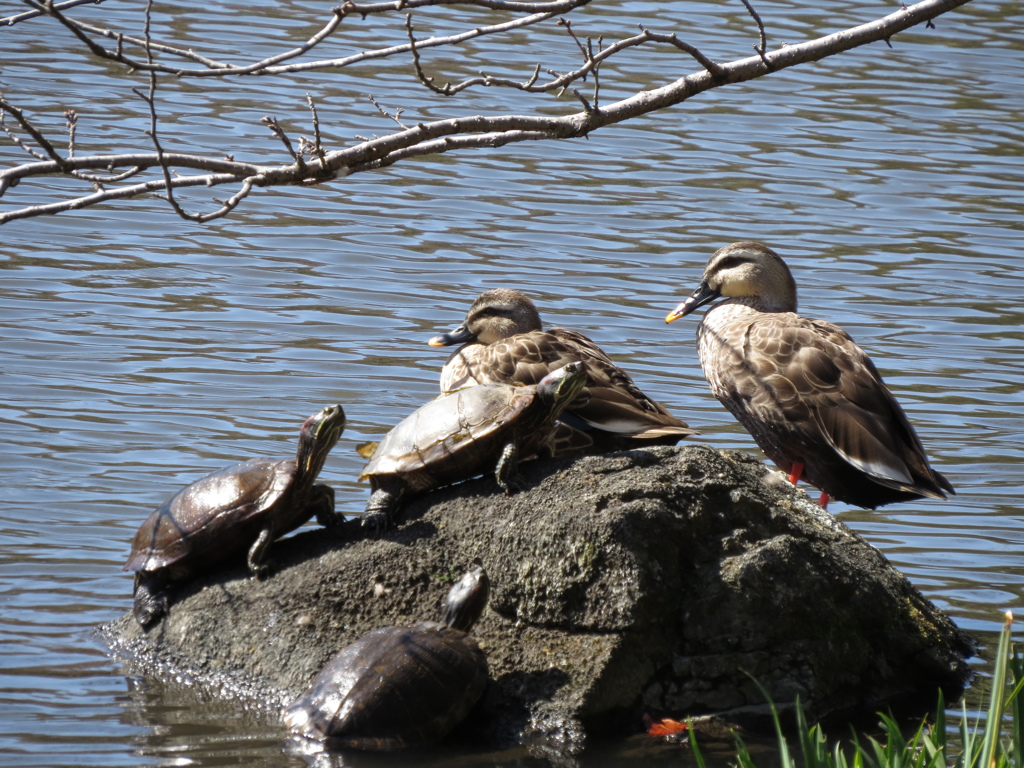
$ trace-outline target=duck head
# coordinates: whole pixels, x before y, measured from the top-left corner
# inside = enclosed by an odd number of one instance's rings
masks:
[[[493,289],[481,294],[471,306],[463,323],[449,332],[435,336],[428,341],[429,345],[437,347],[474,342],[489,344],[511,336],[543,329],[535,304],[523,293],[514,289]]]
[[[735,299],[767,312],[795,312],[797,307],[796,286],[788,266],[773,250],[760,242],[744,241],[731,244],[718,250],[707,263],[700,284],[690,297],[680,304],[666,316],[666,322],[672,322],[719,298]]]

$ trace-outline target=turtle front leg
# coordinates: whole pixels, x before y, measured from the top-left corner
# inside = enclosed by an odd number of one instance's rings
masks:
[[[269,575],[271,569],[267,559],[267,553],[273,540],[273,534],[271,528],[268,527],[261,530],[257,538],[248,551],[247,560],[247,564],[250,571],[254,578],[258,579],[262,579]]]
[[[507,495],[511,495],[523,489],[524,482],[518,471],[518,446],[510,441],[504,448],[495,469],[496,482]]]
[[[362,527],[374,534],[380,534],[386,531],[389,527],[402,497],[404,488],[393,488],[386,486],[382,486],[375,489],[368,500],[362,520]]]
[[[135,619],[142,629],[146,630],[168,612],[169,602],[165,586],[147,572],[138,572],[135,578],[134,601],[132,613]]]
[[[310,517],[314,516],[318,524],[329,529],[340,528],[344,521],[344,516],[335,511],[335,492],[333,488],[325,484],[314,484],[310,490],[305,507],[306,511],[310,513]]]

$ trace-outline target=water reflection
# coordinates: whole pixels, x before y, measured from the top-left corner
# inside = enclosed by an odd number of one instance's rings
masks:
[[[0,363],[3,375],[0,525],[1,756],[9,765],[301,764],[282,752],[282,732],[274,719],[179,695],[154,682],[126,695],[121,671],[87,632],[130,608],[131,579],[120,572],[136,527],[162,500],[201,474],[253,455],[290,455],[297,421],[328,403],[342,402],[351,420],[321,477],[336,487],[342,511],[361,511],[369,490],[354,480],[362,461],[350,446],[375,438],[434,393],[443,354],[424,343],[488,287],[517,286],[534,296],[546,321],[585,332],[633,375],[639,386],[719,446],[753,448],[753,443],[709,394],[697,363],[692,328],[665,328],[661,318],[716,248],[749,237],[773,244],[795,270],[804,313],[843,325],[871,355],[915,423],[935,465],[959,490],[948,504],[903,504],[873,513],[834,505],[838,516],[864,535],[965,628],[989,637],[1005,607],[1020,608],[1024,375],[1020,301],[1024,292],[1018,245],[1023,211],[1021,10],[1008,3],[967,8],[897,39],[756,82],[703,95],[689,104],[579,140],[422,160],[318,188],[262,191],[233,217],[202,227],[184,223],[155,199],[6,225],[0,234]],[[90,151],[146,126],[140,103],[102,65],[83,62],[55,25],[4,29],[5,89],[18,77],[18,98],[59,126],[64,105],[80,109]],[[305,125],[306,107],[273,78],[206,85],[166,84],[164,105],[188,116],[165,127],[167,143],[268,156],[270,142],[259,120],[271,105],[279,119]],[[719,58],[749,54],[753,31],[738,5],[594,3],[587,23],[616,37],[639,21],[678,30]],[[238,7],[186,3],[173,21],[194,43],[212,39],[225,55],[263,56],[286,34],[306,34],[306,5],[289,2]],[[389,126],[362,98],[407,75],[404,65],[362,68],[369,85],[332,73],[308,77],[303,87],[329,89],[320,114],[335,145]],[[798,38],[864,18],[856,3],[812,13],[789,1],[772,10],[772,39]],[[571,62],[563,33],[553,25],[516,41],[512,69]],[[640,83],[693,70],[690,61],[660,52],[653,76],[646,55],[625,59],[606,76],[610,99],[615,75]],[[452,104],[408,83],[388,97],[418,119],[448,114]],[[491,67],[495,52],[479,41],[459,60],[430,62],[452,76]],[[483,89],[461,102],[466,114],[525,104],[518,95]],[[616,761],[647,765],[653,757],[631,743],[584,757],[587,766]],[[502,754],[475,760],[546,764],[544,758]],[[0,163],[20,159],[20,150],[3,143]],[[571,111],[573,103],[551,99],[550,109]],[[224,24],[225,8],[245,22]]]

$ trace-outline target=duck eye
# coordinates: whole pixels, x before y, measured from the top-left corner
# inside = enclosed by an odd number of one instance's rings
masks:
[[[488,306],[478,314],[483,317],[504,317],[509,318],[513,316],[514,312],[512,308],[501,306]]]
[[[734,268],[739,266],[746,262],[746,260],[738,256],[728,256],[720,261],[717,266],[717,270],[725,270]]]

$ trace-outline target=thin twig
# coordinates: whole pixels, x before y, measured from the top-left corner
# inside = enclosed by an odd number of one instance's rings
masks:
[[[73,159],[75,152],[75,135],[77,123],[77,114],[74,109],[67,109],[64,114],[67,121],[66,125],[68,129],[68,157]]]
[[[564,27],[571,38],[575,42],[583,57],[584,63],[590,63],[591,59],[586,48],[582,44],[572,29],[571,20],[563,17],[558,20],[558,26]]]
[[[765,28],[759,15],[752,6],[749,0],[741,0],[748,12],[755,22],[758,28],[759,34],[759,43],[753,46],[765,65],[768,66],[768,62],[766,56],[766,37]]]
[[[585,114],[589,116],[595,113],[596,109],[591,104],[582,94],[579,90],[573,88],[573,93],[582,104],[584,109]]]
[[[422,67],[419,52],[417,48],[412,21],[412,13],[406,13],[405,25],[409,41],[409,45],[413,60],[414,70],[420,82],[433,92],[442,95],[452,95],[450,83],[446,83],[445,87],[439,87],[434,84],[434,78],[427,75]]]
[[[185,211],[179,204],[174,196],[170,168],[165,160],[163,148],[159,138],[158,125],[158,118],[155,104],[157,85],[157,73],[150,69],[149,76],[149,89],[147,95],[135,88],[131,89],[144,100],[149,108],[150,118],[150,128],[147,132],[153,142],[165,184],[165,198],[180,217],[187,220],[195,220],[193,216]],[[148,46],[150,35],[153,0],[147,0],[144,21],[144,35],[147,42],[146,54],[148,62],[152,62],[152,51]]]
[[[23,112],[5,99],[0,94],[0,117],[4,113],[10,114],[21,126],[24,131],[29,134],[46,156],[55,162],[63,169],[65,160],[45,137],[25,116]],[[36,152],[23,142],[19,140],[5,127],[5,131],[23,149],[38,159],[42,159],[44,155]]]
[[[312,70],[341,68],[358,62],[397,55],[409,52],[408,44],[366,51],[345,58],[292,64],[282,64],[306,53],[334,33],[347,16],[358,15],[362,17],[396,11],[396,3],[392,1],[359,6],[349,2],[332,9],[332,16],[319,31],[305,42],[289,50],[247,65],[233,66],[201,56],[192,50],[148,42],[148,50],[188,59],[204,65],[201,69],[187,68],[134,58],[124,53],[121,45],[126,42],[146,50],[146,40],[128,36],[71,19],[59,12],[58,8],[40,0],[22,0],[38,11],[54,17],[86,45],[93,54],[103,59],[115,61],[142,71],[154,70],[179,77],[222,77],[232,75],[252,75],[283,74]],[[553,0],[549,2],[518,2],[514,0],[405,0],[400,9],[430,6],[467,5],[530,15],[448,36],[428,38],[416,44],[421,48],[451,45],[482,36],[528,26],[587,4],[591,0]],[[113,51],[107,50],[89,37],[85,32],[117,40],[117,48]]]
[[[326,161],[325,152],[322,143],[322,139],[317,110],[311,93],[306,94],[308,104],[312,114],[312,121],[314,132],[314,139],[313,150],[323,165]]]
[[[664,34],[651,32],[645,29],[642,34],[648,39],[654,42],[670,44],[693,57],[716,80],[722,76],[723,68],[715,62],[703,54],[697,47],[678,39],[675,34]]]
[[[46,160],[47,156],[37,151],[22,140],[6,122],[6,116],[9,112],[4,101],[0,98],[0,127],[12,142],[16,146],[38,160]]]
[[[265,116],[259,121],[268,127],[273,134],[281,141],[292,158],[300,172],[305,173],[307,169],[306,163],[300,152],[296,152],[288,136],[275,118],[271,116]]]
[[[700,63],[717,82],[722,76],[722,67],[706,56],[696,47],[679,39],[673,34],[655,33],[643,28],[639,35],[618,41],[594,53],[585,54],[589,60],[579,69],[567,73],[547,72],[553,79],[544,83],[537,83],[541,69],[538,64],[532,75],[525,83],[491,76],[483,73],[479,76],[454,84],[446,84],[442,90],[427,83],[433,90],[449,95],[453,95],[474,86],[497,87],[506,87],[532,93],[558,92],[559,97],[575,81],[584,79],[588,73],[595,72],[602,63],[624,49],[640,46],[648,42],[653,42],[671,45],[687,53]]]
[[[393,115],[390,113],[378,103],[372,95],[368,95],[368,99],[377,109],[381,114],[395,122],[398,126],[404,130],[410,129],[399,119],[404,110],[398,107]]]

